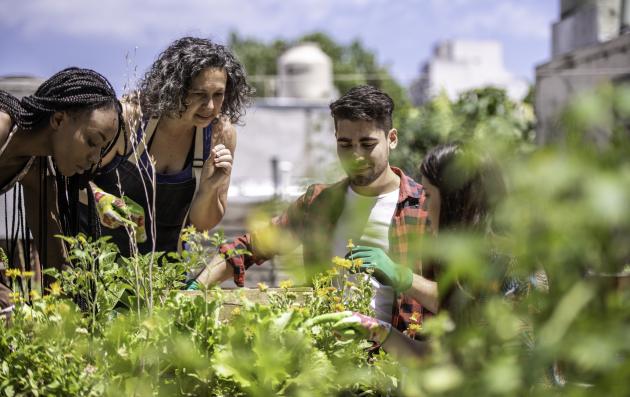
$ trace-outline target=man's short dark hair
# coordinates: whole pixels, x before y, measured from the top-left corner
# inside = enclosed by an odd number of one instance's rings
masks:
[[[344,120],[357,121],[361,120],[366,121],[375,121],[387,133],[392,127],[392,116],[394,109],[394,103],[391,97],[373,86],[363,85],[352,88],[340,98],[330,104],[331,114],[335,122],[335,128],[340,120]]]

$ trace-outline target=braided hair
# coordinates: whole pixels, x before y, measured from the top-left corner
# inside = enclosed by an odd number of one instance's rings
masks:
[[[37,129],[39,123],[49,118],[54,112],[71,110],[91,110],[111,106],[120,108],[115,91],[107,79],[93,70],[71,67],[57,73],[43,83],[33,95],[27,96],[19,100],[8,93],[0,89],[0,108],[8,113],[15,124],[22,129],[27,130]]]
[[[123,128],[122,107],[111,84],[104,76],[90,69],[71,67],[57,73],[40,85],[34,94],[20,100],[5,91],[0,90],[0,110],[7,112],[16,126],[25,131],[41,129],[54,113],[59,111],[80,112],[112,107],[117,111],[119,124],[116,136],[101,152],[101,158],[113,147]],[[100,230],[92,193],[87,182],[91,175],[77,175],[65,178],[57,169],[56,173],[57,191],[57,204],[64,234],[73,235],[78,234],[78,191],[83,188],[88,188],[90,220],[90,231],[93,237],[98,237]],[[40,238],[38,250],[40,257],[45,260],[46,256],[47,221],[49,206],[47,194],[48,180],[48,169],[46,159],[39,159],[39,165],[41,194],[40,198]]]

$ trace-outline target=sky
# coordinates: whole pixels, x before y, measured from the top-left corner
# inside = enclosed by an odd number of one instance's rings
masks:
[[[534,66],[549,60],[551,24],[559,18],[559,0],[203,0],[0,0],[0,75],[30,75],[45,78],[68,66],[91,67],[108,77],[119,91],[123,90],[148,68],[157,55],[174,40],[185,35],[201,36],[225,43],[230,32],[235,30],[242,36],[268,41],[278,38],[291,39],[316,31],[323,31],[342,44],[358,38],[365,47],[375,52],[379,61],[387,66],[400,83],[407,86],[418,76],[421,65],[428,59],[436,42],[447,39],[493,39],[502,42],[506,68],[517,76],[534,81]]]

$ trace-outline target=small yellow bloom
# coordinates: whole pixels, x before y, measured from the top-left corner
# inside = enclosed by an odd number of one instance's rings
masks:
[[[340,303],[335,303],[337,304],[333,305],[333,310],[340,312],[345,311],[345,309],[344,305]]]
[[[293,285],[293,281],[291,280],[284,280],[279,283],[280,288],[287,289],[292,287]]]
[[[31,300],[36,301],[34,300],[39,300],[41,297],[38,291],[34,290],[31,290],[29,294],[31,299]]]
[[[59,296],[62,292],[61,284],[59,282],[55,282],[51,284],[49,290],[52,296]]]
[[[317,292],[317,296],[322,297],[326,296],[328,293],[329,292],[325,289],[318,289]]]
[[[337,291],[337,288],[335,287],[330,286],[325,289],[329,292],[333,292]]]
[[[237,316],[241,314],[241,309],[238,307],[237,307],[233,309],[231,313],[233,316]]]
[[[351,249],[355,247],[354,243],[353,245],[353,240],[351,239],[349,239],[347,244],[346,248]]]
[[[22,272],[22,277],[26,278],[30,278],[34,276],[35,273],[32,271],[26,271]]]
[[[413,312],[410,318],[410,320],[417,323],[418,322],[421,320],[421,313],[417,312]]]
[[[257,284],[258,289],[262,292],[263,292],[267,291],[269,287],[265,284],[265,283],[261,282]]]
[[[332,258],[332,263],[337,266],[342,266],[342,264],[345,259],[338,256],[336,256]]]
[[[420,324],[410,324],[408,327],[408,331],[414,333],[414,334],[420,331],[421,331],[422,327]]]
[[[6,270],[6,276],[9,278],[15,278],[20,276],[21,275],[21,271],[19,269],[11,268]]]
[[[363,260],[360,258],[356,259],[353,259],[352,261],[352,265],[356,267],[361,267],[359,266],[363,265]]]
[[[12,302],[16,303],[21,301],[21,296],[19,292],[11,292],[9,295]]]
[[[337,296],[335,296],[331,299],[336,303],[340,303],[341,302],[341,298]]]

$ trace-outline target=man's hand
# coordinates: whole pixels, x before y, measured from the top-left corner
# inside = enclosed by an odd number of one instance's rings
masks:
[[[380,283],[391,286],[398,292],[402,292],[406,291],[412,286],[413,278],[413,272],[408,268],[393,262],[385,252],[380,248],[365,246],[355,246],[346,256],[346,258],[357,259],[361,259],[364,263],[360,266],[360,270],[366,272],[371,268],[373,271],[373,275]]]
[[[188,290],[195,290],[203,288],[207,288],[212,285],[218,284],[234,276],[232,267],[228,265],[221,255],[217,254],[210,261],[202,271],[191,281],[187,287]]]
[[[127,196],[121,198],[106,192],[94,185],[92,185],[97,212],[101,223],[106,227],[113,229],[123,226],[133,227],[136,232],[136,238],[138,242],[144,242],[147,238],[145,226],[145,218],[144,209],[138,204]]]
[[[327,323],[333,323],[332,328],[338,336],[345,339],[360,338],[365,339],[381,345],[386,341],[391,332],[391,324],[382,321],[362,314],[357,312],[343,311],[344,312],[331,313],[318,316],[306,321],[303,326],[308,328]]]

